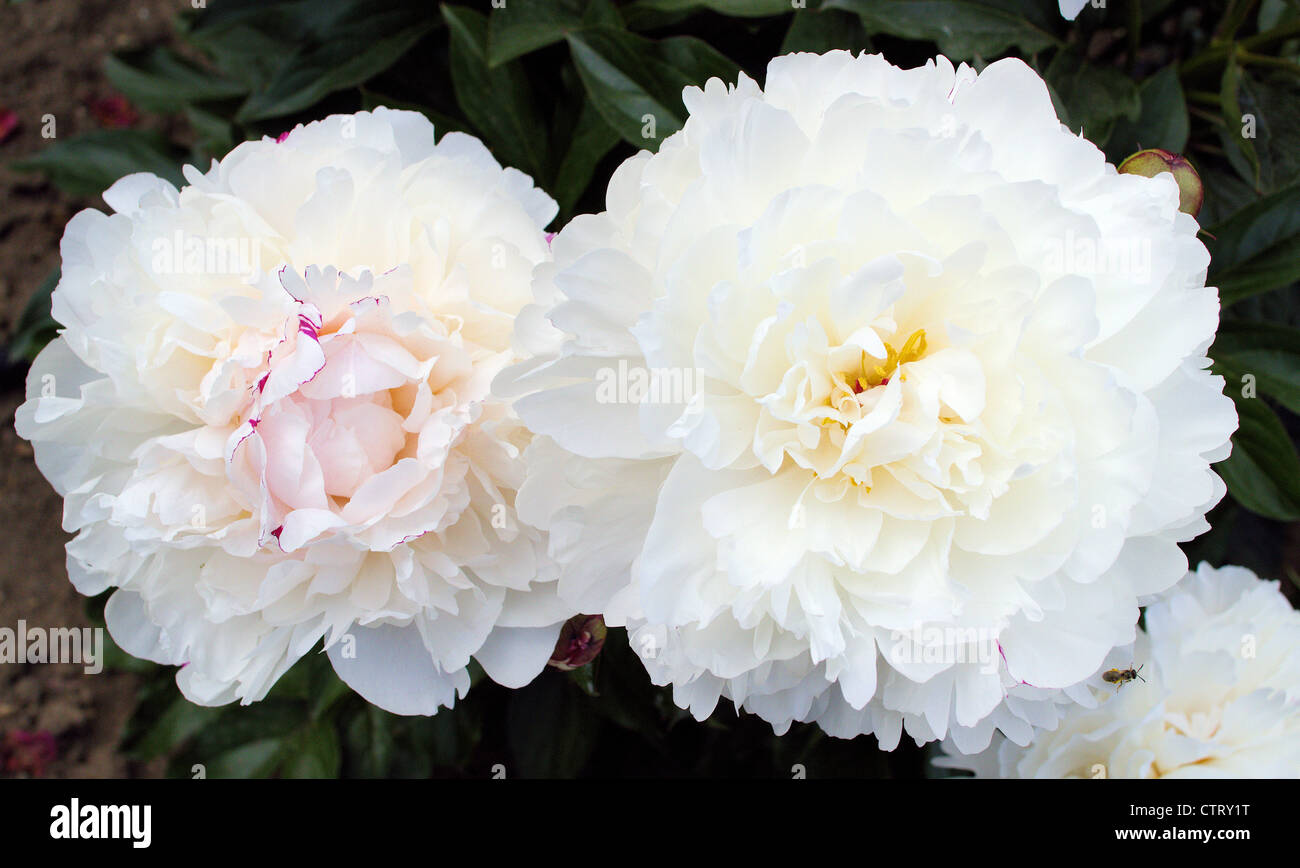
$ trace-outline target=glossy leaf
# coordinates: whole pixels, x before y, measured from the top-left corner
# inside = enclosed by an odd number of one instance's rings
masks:
[[[780,50],[781,54],[807,51],[821,54],[837,48],[858,52],[869,49],[871,43],[859,17],[841,9],[804,9],[798,11],[792,18]]]
[[[1252,376],[1259,391],[1276,400],[1293,412],[1300,414],[1300,330],[1273,323],[1241,321],[1222,322],[1211,353],[1216,365],[1229,379],[1229,386],[1233,388],[1242,383],[1242,376]]]
[[[1253,126],[1243,114],[1240,98],[1243,72],[1235,54],[1230,54],[1223,73],[1220,90],[1220,96],[1225,122],[1221,137],[1228,160],[1241,176],[1256,188],[1260,189],[1260,160],[1255,146]]]
[[[1260,515],[1280,521],[1300,520],[1300,459],[1293,444],[1277,416],[1262,398],[1236,398],[1240,427],[1232,439],[1233,451],[1229,458],[1214,466],[1224,480],[1232,497],[1245,508]]]
[[[1190,129],[1190,122],[1185,98],[1175,66],[1165,66],[1139,86],[1140,111],[1135,121],[1121,115],[1117,120],[1106,151],[1114,163],[1142,149],[1160,148],[1180,155],[1185,150]]]
[[[299,49],[280,69],[263,90],[255,91],[237,113],[237,120],[244,122],[286,115],[309,107],[330,93],[361,84],[394,64],[437,24],[437,19],[416,7],[373,8],[364,4],[358,4],[329,40],[321,45]]]
[[[527,75],[517,61],[489,69],[487,58],[488,23],[485,15],[466,8],[443,5],[442,12],[451,32],[451,73],[458,104],[469,120],[483,136],[501,162],[515,167],[537,179],[549,177],[548,135]]]
[[[598,163],[621,141],[619,134],[605,120],[589,100],[585,100],[567,148],[559,166],[551,191],[559,204],[562,214],[570,213],[580,197],[590,184]]]
[[[1098,66],[1089,62],[1073,49],[1064,49],[1057,52],[1045,71],[1045,77],[1068,110],[1070,128],[1081,133],[1100,147],[1107,142],[1117,122],[1122,118],[1135,123],[1140,116],[1141,104],[1138,88],[1130,78],[1114,68]]]
[[[1268,196],[1246,207],[1227,220],[1212,227],[1206,242],[1211,258],[1208,282],[1219,287],[1222,303],[1228,304],[1251,295],[1286,286],[1300,279],[1300,184]]]
[[[51,296],[60,279],[61,269],[56,268],[38,287],[26,304],[15,327],[9,350],[10,360],[34,360],[41,349],[57,336],[58,323],[51,316]]]
[[[104,63],[105,75],[118,91],[140,108],[158,112],[179,111],[192,103],[240,97],[247,92],[249,86],[210,69],[201,69],[164,46],[145,50],[108,56]]]
[[[512,763],[506,773],[512,777],[572,777],[582,770],[594,747],[594,729],[591,724],[596,718],[586,712],[587,699],[559,672],[549,669],[527,686],[511,693],[507,727]]]
[[[19,171],[43,173],[60,189],[77,196],[98,196],[122,176],[137,172],[150,172],[180,185],[184,182],[180,172],[181,153],[163,136],[154,132],[135,129],[96,130],[73,138],[55,140],[54,144],[30,157],[13,163],[12,167]]]
[[[1057,11],[1052,4],[967,0],[825,0],[822,9],[840,9],[858,14],[869,34],[885,34],[910,39],[936,42],[941,53],[953,60],[967,60],[977,57],[991,58],[1013,47],[1027,53],[1045,49],[1061,42],[1052,30],[1055,25],[1050,16],[1057,16]]]
[[[687,86],[704,84],[711,76],[734,82],[740,68],[702,41],[693,37],[673,37],[656,42],[630,33],[609,28],[593,28],[568,37],[572,55],[589,97],[608,124],[634,146],[654,149],[666,137],[681,128],[686,115],[680,92]]]
[[[644,10],[652,10],[656,12],[673,12],[709,10],[723,15],[741,17],[767,17],[796,11],[789,0],[636,0],[631,7],[631,11],[639,13]]]
[[[488,64],[494,67],[528,53],[563,40],[568,33],[581,28],[583,22],[584,4],[581,0],[525,0],[525,2],[507,2],[503,8],[492,7],[488,13]]]

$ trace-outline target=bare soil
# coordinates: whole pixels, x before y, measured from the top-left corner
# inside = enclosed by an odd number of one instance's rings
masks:
[[[100,68],[110,51],[172,41],[174,19],[190,0],[29,0],[20,3],[0,2],[0,107],[18,114],[19,128],[0,145],[0,340],[6,342],[29,297],[59,261],[58,244],[67,220],[83,207],[104,207],[102,202],[68,197],[36,176],[14,172],[8,165],[49,145],[41,136],[42,116],[54,114],[59,139],[95,128],[90,102],[114,95]],[[117,750],[121,729],[133,708],[137,681],[130,673],[111,672],[89,675],[77,664],[0,664],[0,776],[93,777],[156,776],[161,768],[128,762]],[[22,400],[22,369],[5,368],[0,371],[0,524],[4,548],[0,561],[0,627],[16,628],[19,619],[34,627],[89,627],[84,600],[67,581],[63,547],[69,537],[61,531],[61,501],[34,466],[30,445],[16,437],[12,414]],[[54,744],[54,758],[34,765],[14,746],[25,733],[48,733]],[[6,760],[21,768],[5,769]]]

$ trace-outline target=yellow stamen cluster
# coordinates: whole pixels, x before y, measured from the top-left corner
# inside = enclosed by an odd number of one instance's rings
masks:
[[[881,364],[869,366],[865,351],[863,355],[862,376],[858,376],[853,392],[859,393],[886,383],[893,374],[902,364],[920,359],[926,351],[926,337],[924,329],[918,329],[909,336],[900,350],[896,350],[889,342],[884,344],[887,355]]]

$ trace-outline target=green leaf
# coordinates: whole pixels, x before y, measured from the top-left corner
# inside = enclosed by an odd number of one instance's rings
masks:
[[[352,718],[347,730],[347,739],[350,762],[349,774],[365,778],[385,778],[390,776],[390,767],[394,750],[394,741],[392,727],[393,716],[375,706],[366,704],[361,712]]]
[[[315,722],[297,732],[290,738],[285,740],[281,756],[280,776],[287,778],[331,779],[338,777],[341,759],[341,752],[337,733],[330,722]]]
[[[341,4],[327,1],[316,4],[316,25],[309,16],[310,6],[303,0],[223,0],[207,6],[197,13],[180,19],[180,28],[188,41],[211,58],[222,72],[242,82],[250,89],[263,90],[295,55],[284,46],[299,44],[310,38],[316,26],[327,27]]]
[[[205,766],[207,779],[252,779],[268,777],[274,772],[280,761],[284,742],[277,738],[265,738],[244,744],[218,755],[207,762],[200,762]],[[188,766],[182,766],[182,770],[188,770]]]
[[[1235,54],[1229,54],[1221,80],[1220,97],[1226,126],[1221,132],[1221,139],[1228,161],[1238,173],[1256,188],[1260,190],[1260,162],[1253,137],[1246,134],[1247,129],[1239,97],[1243,78],[1243,72]]]
[[[312,694],[309,700],[309,714],[314,719],[324,718],[340,700],[352,695],[352,689],[336,675],[331,667],[327,666],[325,670],[314,674],[312,682]],[[324,656],[322,652],[317,652],[315,656]]]
[[[208,757],[217,756],[251,742],[268,738],[284,738],[302,725],[306,718],[306,710],[301,702],[268,698],[248,706],[230,706],[222,709],[222,714],[213,725],[206,727],[196,734],[192,752],[203,762]]]
[[[61,269],[57,267],[41,283],[28,301],[17,322],[9,349],[10,359],[15,362],[21,360],[32,361],[44,346],[57,337],[58,324],[51,315],[51,296],[61,276]]]
[[[227,118],[206,109],[191,105],[184,108],[185,114],[196,134],[196,139],[192,161],[194,165],[201,166],[208,164],[211,159],[220,159],[235,146],[235,129]]]
[[[507,2],[503,8],[492,8],[488,16],[488,65],[494,67],[528,53],[563,40],[568,32],[581,28],[583,21],[583,3],[579,0],[522,0],[522,2]]]
[[[681,91],[689,85],[702,85],[712,76],[734,83],[739,72],[738,66],[702,41],[693,37],[673,37],[656,42],[630,33],[609,28],[592,28],[568,37],[574,61],[590,99],[609,125],[636,147],[657,147],[662,140],[681,128],[687,114],[681,100]]]
[[[584,99],[582,108],[566,151],[560,165],[551,191],[559,205],[562,214],[570,213],[589,184],[599,163],[621,140],[620,136],[602,117],[590,100]]]
[[[179,111],[191,103],[234,98],[246,93],[249,86],[212,70],[200,69],[165,47],[155,47],[150,49],[107,56],[104,63],[104,72],[114,87],[136,105],[146,110],[167,113]]]
[[[731,17],[766,17],[789,13],[795,10],[790,0],[636,0],[628,9],[629,14],[641,14],[647,11],[659,13],[688,12],[707,10]]]
[[[740,73],[740,66],[702,40],[691,36],[674,36],[659,40],[654,46],[654,51],[659,60],[685,79],[684,87],[688,85],[702,86],[711,78],[720,78],[724,83],[733,84]]]
[[[1122,116],[1117,120],[1107,148],[1111,161],[1117,164],[1136,151],[1149,148],[1161,148],[1174,153],[1182,153],[1186,147],[1190,126],[1186,100],[1174,65],[1163,67],[1139,86],[1140,113],[1135,121]]]
[[[595,665],[589,662],[588,664],[576,667],[568,672],[569,680],[587,695],[595,699],[599,699],[599,693],[595,684]]]
[[[1260,515],[1280,521],[1300,520],[1300,457],[1280,420],[1263,399],[1239,397],[1233,394],[1240,420],[1240,427],[1232,439],[1233,447],[1230,457],[1216,465],[1216,469],[1227,485],[1229,492],[1237,502],[1247,509]]]
[[[1058,51],[1045,71],[1045,77],[1067,109],[1070,128],[1082,134],[1099,146],[1103,146],[1108,140],[1117,121],[1121,118],[1136,122],[1140,116],[1141,104],[1138,89],[1132,80],[1116,69],[1089,64],[1073,47]]]
[[[377,9],[357,2],[326,43],[317,46],[299,47],[262,90],[254,92],[239,110],[236,119],[243,122],[287,115],[308,108],[330,93],[359,85],[393,65],[437,24],[437,20],[418,8],[401,6],[387,9]]]
[[[537,179],[549,178],[548,136],[528,76],[517,61],[490,68],[487,63],[487,18],[467,8],[444,5],[441,10],[451,33],[451,73],[458,104],[465,115],[484,137],[501,162],[515,167]]]
[[[780,49],[781,54],[800,52],[824,53],[836,49],[850,50],[856,53],[871,48],[871,43],[859,17],[843,10],[831,9],[803,9],[796,11]]]
[[[1219,287],[1221,300],[1226,305],[1249,296],[1288,285],[1300,279],[1300,184],[1268,196],[1244,208],[1227,220],[1212,227],[1206,241],[1211,257],[1208,282]]]
[[[1285,21],[1300,17],[1300,4],[1295,0],[1262,0],[1257,17],[1257,30],[1262,33],[1280,25]]]
[[[836,8],[858,14],[868,34],[886,34],[903,38],[936,42],[941,53],[953,60],[967,60],[977,57],[994,58],[1016,45],[1025,53],[1032,53],[1061,43],[1051,29],[1059,25],[1048,16],[1057,16],[1055,6],[1010,0],[852,0],[825,0],[822,9]]]
[[[211,725],[222,713],[222,709],[199,706],[180,695],[169,707],[128,749],[131,756],[141,760],[148,760],[165,754],[187,741],[205,727]]]
[[[411,720],[410,738],[419,742],[428,752],[431,761],[435,767],[443,769],[461,769],[474,751],[481,739],[481,723],[475,706],[468,702],[459,702],[455,708],[442,710],[432,717]]]
[[[601,699],[591,705],[597,713],[623,729],[637,734],[657,750],[665,753],[664,722],[658,712],[656,702],[665,693],[643,677],[644,668],[639,658],[629,645],[626,629],[610,628],[607,632],[605,643],[595,664],[594,688]]]
[[[595,745],[595,731],[600,718],[588,711],[588,702],[561,673],[552,670],[545,672],[530,684],[512,693],[507,716],[507,734],[512,760],[508,773],[512,777],[549,777],[564,778],[576,776],[585,765]]]
[[[1228,378],[1230,384],[1240,384],[1244,375],[1253,375],[1259,391],[1273,398],[1293,412],[1300,414],[1300,330],[1272,323],[1231,320],[1222,323],[1210,354],[1219,370]]]
[[[1244,208],[1260,199],[1260,194],[1238,176],[1235,172],[1218,169],[1212,166],[1197,167],[1205,188],[1204,205],[1197,219],[1204,226],[1213,226],[1226,220]]]
[[[138,172],[150,172],[179,185],[184,183],[180,170],[181,153],[158,133],[136,129],[95,130],[63,141],[59,139],[50,147],[12,165],[18,171],[43,173],[60,189],[77,196],[98,196],[122,176]]]
[[[1222,94],[1226,124],[1219,132],[1226,156],[1235,170],[1261,192],[1272,192],[1290,185],[1300,178],[1300,115],[1294,107],[1300,102],[1300,77],[1293,72],[1277,71],[1261,76],[1251,68],[1238,67],[1234,61],[1229,63],[1235,82],[1229,82],[1226,69],[1224,89],[1234,88],[1231,106],[1226,92]]]

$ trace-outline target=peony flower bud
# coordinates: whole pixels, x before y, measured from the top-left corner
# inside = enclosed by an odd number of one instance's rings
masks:
[[[602,649],[606,636],[606,626],[602,615],[586,615],[580,614],[570,619],[563,625],[553,653],[549,661],[549,665],[562,671],[570,671],[592,662]]]
[[[1200,211],[1204,197],[1204,186],[1196,170],[1184,156],[1161,149],[1153,148],[1140,151],[1126,158],[1117,168],[1120,173],[1140,175],[1146,177],[1153,177],[1163,172],[1170,172],[1178,185],[1180,193],[1179,207],[1181,211],[1195,217]]]

